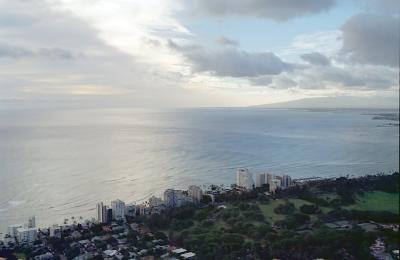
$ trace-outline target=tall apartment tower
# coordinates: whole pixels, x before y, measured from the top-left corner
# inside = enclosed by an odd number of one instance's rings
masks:
[[[28,228],[35,228],[36,226],[35,220],[35,216],[31,216],[28,220]]]
[[[97,213],[97,221],[103,223],[107,223],[107,207],[102,203],[104,202],[99,202],[101,203],[97,203],[96,207]]]
[[[164,198],[164,204],[168,207],[178,207],[182,206],[185,202],[185,197],[182,191],[180,190],[166,189],[168,190],[165,190],[163,198]]]
[[[255,183],[255,187],[262,187],[266,182],[266,175],[263,173],[258,173],[257,175],[256,173]]]
[[[292,181],[290,176],[286,175],[283,175],[282,178],[282,188],[287,188],[291,186],[292,185]]]
[[[254,183],[252,176],[252,174],[247,170],[249,169],[239,169],[237,172],[237,177],[236,175],[237,182],[237,186],[245,189],[249,190],[253,189]]]
[[[274,176],[272,174],[268,173],[266,173],[266,183],[271,185],[271,183],[274,178]]]
[[[111,206],[112,210],[113,219],[118,220],[124,219],[125,215],[125,203],[122,201],[118,199],[116,200],[111,202]]]

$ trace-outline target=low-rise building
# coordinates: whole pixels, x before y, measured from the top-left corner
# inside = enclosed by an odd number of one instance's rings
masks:
[[[33,243],[37,238],[37,229],[35,228],[18,228],[17,231],[17,240],[21,243]]]
[[[183,259],[194,259],[196,256],[196,254],[192,252],[189,252],[182,254],[179,256]]]
[[[17,238],[18,234],[17,229],[18,231],[18,229],[23,227],[23,224],[16,224],[8,226],[7,234],[11,237],[13,238]]]
[[[56,237],[61,238],[62,230],[61,232],[61,227],[57,225],[54,225],[50,227],[49,230],[49,236],[52,237]]]
[[[134,217],[136,216],[137,208],[135,204],[128,204],[127,206],[126,204],[125,211],[125,215],[128,217]]]
[[[160,204],[164,204],[163,203],[162,199],[158,197],[152,196],[151,198],[150,196],[148,203],[149,201],[149,206],[152,207],[156,207],[162,205]]]

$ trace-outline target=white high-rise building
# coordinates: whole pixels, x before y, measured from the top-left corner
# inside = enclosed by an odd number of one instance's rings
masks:
[[[184,196],[183,191],[179,190],[167,189],[164,193],[164,204],[168,207],[179,207],[183,205],[186,201],[185,198],[185,194]]]
[[[35,228],[36,226],[35,220],[35,216],[31,216],[28,220],[28,228]]]
[[[267,184],[271,184],[272,180],[274,177],[272,174],[268,173],[266,173],[266,182]]]
[[[17,231],[17,240],[21,243],[33,243],[37,238],[37,229],[35,228],[18,228]]]
[[[239,169],[237,172],[237,186],[249,190],[253,189],[254,183],[252,176],[252,174],[247,170],[249,169]]]
[[[103,202],[99,202],[101,203],[97,203],[96,207],[97,211],[97,221],[103,223],[107,223],[107,208],[108,207],[104,206]]]
[[[266,178],[264,177],[266,177],[264,173],[258,173],[257,175],[256,173],[255,183],[255,187],[262,187],[266,182]]]
[[[275,192],[276,190],[277,189],[281,187],[281,180],[276,178],[275,178],[273,179],[272,179],[269,187],[269,191],[271,192]]]
[[[192,198],[193,202],[197,204],[200,203],[201,200],[203,195],[201,188],[199,186],[191,185],[188,190],[188,195]]]
[[[281,186],[283,187],[281,188],[287,188],[291,186],[292,186],[292,182],[291,177],[287,175],[283,175],[281,180],[282,180]]]
[[[283,180],[281,176],[274,176],[274,179],[273,180],[276,184],[278,188],[282,188],[282,180]]]
[[[18,234],[17,229],[18,231],[18,229],[23,227],[23,224],[16,224],[8,226],[7,234],[12,237],[15,238],[17,238]]]
[[[113,219],[118,220],[124,219],[125,215],[125,203],[122,201],[118,199],[116,200],[111,202],[112,213]]]

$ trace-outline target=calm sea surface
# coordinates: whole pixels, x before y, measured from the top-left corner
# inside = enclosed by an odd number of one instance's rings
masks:
[[[359,175],[399,170],[399,129],[395,126],[381,126],[390,122],[383,120],[372,120],[372,111],[323,111],[247,109],[190,109],[158,111],[127,109],[101,109],[97,110],[17,110],[0,111],[0,233],[6,231],[7,225],[26,221],[30,215],[35,215],[40,226],[60,223],[71,216],[88,218],[95,217],[94,206],[99,201],[109,202],[117,198],[130,202],[140,202],[153,194],[159,195],[167,188],[185,188],[190,184],[229,184],[235,182],[235,170],[240,167],[248,167],[252,172],[265,171],[277,174],[288,174],[294,177],[320,176]]]

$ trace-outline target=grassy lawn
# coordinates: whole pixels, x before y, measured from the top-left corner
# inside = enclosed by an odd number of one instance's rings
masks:
[[[16,253],[15,256],[19,259],[26,259],[26,255],[23,253]]]
[[[286,215],[278,214],[275,213],[274,210],[278,205],[286,203],[285,202],[285,200],[281,199],[277,200],[270,201],[270,203],[268,204],[259,204],[259,206],[267,220],[269,222],[272,224],[279,220],[285,219]],[[296,211],[300,212],[299,208],[303,205],[306,204],[313,204],[309,202],[304,200],[298,199],[289,199],[289,202],[293,203],[295,205]]]
[[[220,230],[222,228],[226,228],[225,222],[221,220],[217,220],[214,224],[214,228],[218,230]]]
[[[373,192],[369,192],[365,193],[361,196],[357,195],[356,202],[355,204],[344,207],[347,209],[361,210],[380,211],[388,211],[394,213],[399,213],[399,194],[395,193],[390,193],[379,191],[375,191]]]
[[[329,202],[335,199],[339,198],[339,196],[337,194],[333,193],[328,193],[326,194],[320,195],[319,197]]]

